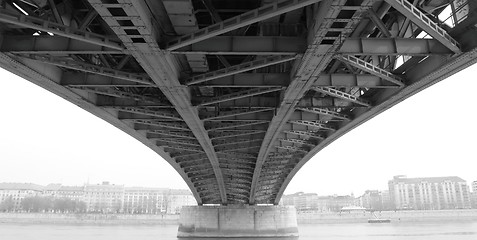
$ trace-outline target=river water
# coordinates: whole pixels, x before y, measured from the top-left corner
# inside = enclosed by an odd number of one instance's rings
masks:
[[[391,240],[409,240],[413,239],[426,240],[442,240],[446,239],[459,240],[477,240],[477,222],[459,222],[437,223],[402,223],[380,224],[357,223],[351,224],[307,224],[299,226],[300,235],[299,240],[310,240],[314,239],[331,240],[363,240],[368,239]],[[126,226],[118,225],[114,226],[106,225],[99,226],[85,225],[18,224],[10,224],[0,223],[0,240],[31,240],[35,239],[48,240],[176,240],[177,225],[158,225]],[[221,240],[217,238],[213,240]]]

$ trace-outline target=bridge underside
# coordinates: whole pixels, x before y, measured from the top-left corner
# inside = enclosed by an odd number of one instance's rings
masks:
[[[295,174],[311,157],[336,139],[360,124],[423,89],[474,63],[477,55],[477,5],[476,1],[418,0],[280,0],[143,0],[13,0],[1,1],[0,20],[1,37],[0,48],[0,63],[2,67],[68,100],[119,128],[151,148],[172,165],[189,186],[199,204],[277,204],[286,187]]]

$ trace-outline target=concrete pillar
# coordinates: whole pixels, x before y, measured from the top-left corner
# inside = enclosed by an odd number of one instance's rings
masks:
[[[296,214],[295,208],[291,206],[184,206],[181,211],[178,233],[178,237],[274,237],[298,237],[298,232]]]

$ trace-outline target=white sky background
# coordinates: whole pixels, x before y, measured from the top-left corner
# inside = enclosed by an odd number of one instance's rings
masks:
[[[286,193],[293,193],[298,191],[315,192],[321,195],[353,193],[360,196],[367,189],[387,189],[387,182],[395,175],[407,175],[411,177],[444,176],[457,175],[470,182],[477,179],[476,137],[477,133],[476,114],[477,64],[419,93],[351,131],[320,152],[301,169],[287,188]],[[130,186],[146,186],[155,187],[188,188],[180,177],[162,158],[133,138],[91,114],[45,90],[0,68],[2,92],[0,96],[0,182],[30,182],[45,185],[49,183],[62,183],[66,185],[81,185],[87,181],[97,183],[103,181]]]

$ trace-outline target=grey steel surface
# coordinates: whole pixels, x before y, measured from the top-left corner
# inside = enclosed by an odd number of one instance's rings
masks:
[[[339,137],[373,117],[423,89],[477,62],[477,1],[361,0],[138,0],[48,0],[13,0],[0,2],[0,66],[64,98],[114,125],[152,149],[172,165],[188,185],[199,204],[277,204],[287,185],[302,166],[318,152]],[[451,2],[453,11],[447,25],[438,16]]]

